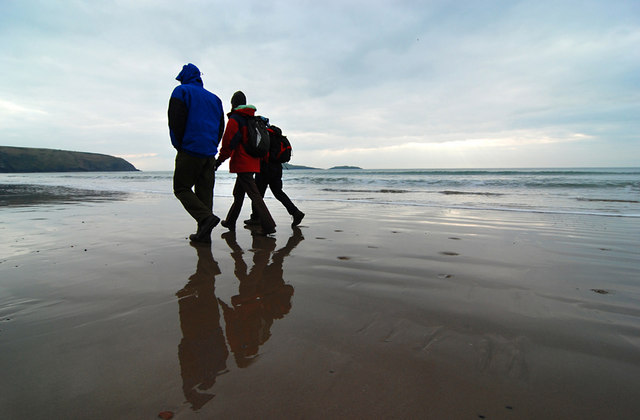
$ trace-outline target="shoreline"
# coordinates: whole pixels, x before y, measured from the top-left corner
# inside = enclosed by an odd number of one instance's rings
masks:
[[[73,417],[155,418],[160,411],[172,411],[176,418],[212,417],[256,418],[300,417],[311,418],[419,417],[426,418],[626,418],[640,411],[634,391],[640,371],[640,291],[638,286],[640,238],[636,238],[637,222],[631,218],[592,218],[588,216],[376,205],[353,202],[301,202],[306,216],[299,231],[289,228],[290,218],[274,199],[267,202],[278,225],[275,238],[255,238],[239,226],[234,239],[216,226],[211,248],[193,248],[185,238],[196,226],[172,196],[133,195],[122,201],[3,210],[2,234],[6,239],[0,264],[0,370],[5,378],[0,387],[0,409],[11,418],[46,418],[61,412]],[[216,196],[215,213],[221,215],[229,208],[230,198]],[[240,221],[249,213],[246,202]]]
[[[640,218],[637,198],[638,171],[625,172],[619,169],[602,172],[594,169],[579,173],[563,170],[551,173],[523,172],[512,171],[507,174],[500,172],[483,170],[468,174],[458,172],[421,170],[413,172],[405,170],[391,170],[329,171],[321,176],[315,171],[285,171],[283,177],[289,194],[299,202],[337,201],[378,205],[412,206],[439,209],[461,209],[532,213],[587,214],[602,216]],[[141,194],[171,196],[172,172],[151,172],[119,175],[112,173],[33,174],[9,176],[0,176],[0,207],[5,202],[40,199],[48,195],[51,201],[70,200],[84,201],[101,199],[105,195],[119,194],[138,196],[131,199],[137,200]],[[221,171],[216,177],[216,197],[231,197],[235,179],[232,173]],[[30,197],[28,188],[34,189]],[[37,184],[30,187],[24,184]]]

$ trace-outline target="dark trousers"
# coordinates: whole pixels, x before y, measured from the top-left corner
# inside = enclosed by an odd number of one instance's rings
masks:
[[[261,197],[264,197],[267,187],[269,187],[275,198],[283,204],[289,214],[292,215],[300,211],[297,207],[296,207],[283,190],[282,175],[282,165],[279,163],[269,163],[261,162],[261,173],[256,174],[255,181]],[[252,218],[257,218],[257,214],[255,208],[253,208]]]
[[[270,230],[274,229],[276,225],[258,190],[252,173],[238,173],[233,191],[234,201],[226,217],[226,222],[231,225],[235,225],[240,213],[244,199],[245,192],[249,197],[262,226],[266,230]]]
[[[188,213],[199,223],[204,219],[212,214],[213,204],[213,191],[215,180],[215,173],[214,168],[215,162],[215,158],[202,158],[191,156],[184,152],[178,152],[175,161],[175,167],[173,179],[173,186],[174,194],[179,200]]]

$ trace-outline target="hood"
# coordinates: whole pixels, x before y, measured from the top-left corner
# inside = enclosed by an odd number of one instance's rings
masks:
[[[196,83],[202,85],[202,81],[200,77],[201,73],[199,69],[193,64],[189,63],[189,64],[183,66],[182,70],[175,79],[181,82],[181,84],[191,84]]]
[[[237,114],[245,115],[254,116],[256,111],[257,111],[256,107],[252,105],[242,105],[232,110],[228,115]]]

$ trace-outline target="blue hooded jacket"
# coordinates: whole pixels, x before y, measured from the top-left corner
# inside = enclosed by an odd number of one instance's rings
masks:
[[[183,151],[190,155],[198,157],[214,157],[217,153],[217,148],[224,131],[224,113],[221,100],[214,94],[204,89],[200,71],[195,65],[190,63],[184,66],[176,79],[182,83],[173,90],[169,103],[168,115],[170,134],[172,145],[179,151]]]

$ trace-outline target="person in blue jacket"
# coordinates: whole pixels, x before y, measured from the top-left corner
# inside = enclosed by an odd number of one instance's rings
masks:
[[[213,212],[213,191],[215,180],[215,157],[218,151],[218,145],[224,132],[224,113],[221,100],[214,94],[204,89],[200,70],[192,63],[184,65],[176,79],[182,83],[173,90],[168,106],[168,120],[172,145],[177,151],[173,181],[174,193],[186,210],[197,222],[197,232],[189,237],[192,242],[211,242],[210,233],[220,220]]]

